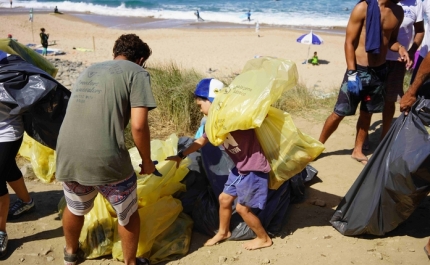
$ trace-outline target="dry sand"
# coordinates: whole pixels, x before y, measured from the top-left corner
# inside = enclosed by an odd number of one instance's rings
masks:
[[[364,166],[350,158],[354,140],[356,116],[346,118],[326,144],[325,154],[312,164],[319,172],[317,181],[307,189],[306,200],[302,203],[291,206],[288,218],[283,228],[284,236],[274,238],[274,246],[250,252],[241,248],[242,242],[225,242],[210,248],[202,246],[208,237],[194,232],[189,254],[168,264],[311,264],[425,264],[429,262],[422,249],[430,235],[428,200],[404,224],[384,237],[346,237],[334,230],[328,222],[335,208]],[[328,62],[319,66],[302,65],[309,46],[296,43],[296,38],[304,32],[281,29],[262,29],[260,39],[252,29],[155,29],[132,31],[144,39],[154,51],[149,63],[153,64],[173,62],[185,68],[192,68],[203,73],[209,68],[216,69],[212,76],[222,76],[240,72],[246,61],[257,55],[267,55],[291,59],[297,63],[301,81],[309,87],[328,91],[339,86],[345,67],[343,52],[343,36],[321,34],[325,41],[323,46],[311,46],[311,52],[318,51],[319,58]],[[55,212],[57,203],[61,196],[61,186],[57,184],[42,184],[38,182],[27,182],[28,187],[38,207],[36,212],[28,215],[16,222],[8,223],[8,231],[10,238],[10,256],[0,264],[61,264],[64,241],[60,223]],[[45,27],[52,40],[57,40],[57,45],[52,47],[63,49],[67,54],[59,58],[75,61],[95,62],[110,59],[114,40],[125,31],[104,28],[81,22],[67,15],[59,16],[45,14],[37,16],[34,22],[34,42],[27,15],[0,16],[0,37],[10,33],[22,43],[38,43],[38,28]],[[293,117],[298,128],[317,139],[328,111],[322,110],[310,117]],[[381,115],[374,115],[370,132],[370,139],[373,146],[368,154],[372,153],[379,139]],[[123,264],[108,258],[86,261],[82,264]],[[93,36],[95,40],[96,52],[78,52],[73,47],[93,48]],[[315,206],[310,202],[318,198],[326,203],[325,207]],[[226,261],[220,263],[220,257],[227,257]]]

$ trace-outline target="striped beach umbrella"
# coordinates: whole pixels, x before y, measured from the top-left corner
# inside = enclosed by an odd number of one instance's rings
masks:
[[[311,32],[300,36],[301,37],[297,38],[297,42],[304,44],[308,44],[309,45],[307,58],[306,59],[304,63],[307,63],[307,61],[309,57],[310,45],[319,45],[323,44],[323,39],[319,36],[313,33],[311,29]]]

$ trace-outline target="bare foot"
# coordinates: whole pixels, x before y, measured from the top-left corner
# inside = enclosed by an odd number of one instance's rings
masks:
[[[360,157],[357,157],[351,156],[351,158],[363,164],[364,165],[366,165],[368,161],[368,158],[366,156],[362,157],[358,158]]]
[[[218,233],[213,237],[207,241],[206,242],[204,245],[205,246],[212,246],[219,242],[223,241],[227,239],[231,236],[231,232],[230,231],[226,234],[222,234]]]
[[[247,250],[253,250],[262,248],[269,247],[273,244],[271,239],[269,238],[271,237],[268,237],[264,239],[256,238],[246,243],[242,244],[243,247]]]

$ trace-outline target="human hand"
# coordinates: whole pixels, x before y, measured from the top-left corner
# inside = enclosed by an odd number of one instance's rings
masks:
[[[178,155],[174,155],[176,156],[170,156],[165,159],[165,160],[174,161],[176,162],[176,168],[178,168],[180,163],[182,160]]]
[[[416,100],[416,96],[410,93],[406,92],[402,98],[401,97],[400,104],[400,111],[405,113],[405,115],[408,115],[409,111],[410,111],[411,107],[415,102]]]
[[[141,169],[139,173],[141,175],[147,174],[151,174],[155,172],[156,170],[155,165],[152,160],[142,160],[142,164],[139,164],[139,166]]]
[[[400,45],[399,50],[398,52],[400,56],[398,60],[406,63],[406,69],[409,69],[412,65],[413,61],[409,58],[411,58],[408,52],[404,46]]]
[[[348,82],[347,84],[348,90],[351,94],[358,95],[362,89],[362,84],[360,79],[358,75],[357,76],[357,71],[353,71],[349,70],[347,75],[348,77]]]

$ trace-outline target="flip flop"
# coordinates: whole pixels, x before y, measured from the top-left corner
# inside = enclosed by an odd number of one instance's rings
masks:
[[[429,259],[430,261],[430,256],[425,246],[424,247],[424,252],[425,252]]]
[[[366,164],[362,162],[366,162],[367,165],[368,160],[367,156],[366,158],[355,158],[351,156],[352,159],[356,160],[356,161],[361,163],[361,164],[365,165]]]

